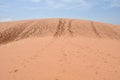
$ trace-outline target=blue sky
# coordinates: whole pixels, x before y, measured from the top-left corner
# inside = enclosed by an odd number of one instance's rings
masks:
[[[74,18],[86,20],[90,20],[102,22],[114,24],[116,24],[120,25],[120,0],[0,0],[0,21],[5,21],[22,20],[32,19],[49,18]]]

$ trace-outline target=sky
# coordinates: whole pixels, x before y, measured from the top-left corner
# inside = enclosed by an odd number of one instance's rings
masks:
[[[24,20],[34,19],[49,18],[70,18],[74,19],[89,20],[101,22],[113,24],[117,24],[120,25],[120,0],[0,0],[0,20],[1,22],[6,21]]]

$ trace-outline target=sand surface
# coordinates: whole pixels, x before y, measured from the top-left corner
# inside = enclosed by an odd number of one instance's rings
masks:
[[[111,24],[107,24],[98,22],[88,21],[69,19],[44,19],[40,20],[34,20],[24,21],[8,22],[0,23],[0,80],[120,80],[120,26],[113,25]]]

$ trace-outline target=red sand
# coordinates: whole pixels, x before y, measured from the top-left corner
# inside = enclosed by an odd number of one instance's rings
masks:
[[[40,20],[22,21],[12,22],[0,23],[0,80],[120,80],[120,26],[116,26],[114,25],[96,22],[78,20],[62,19],[42,19],[44,20]]]

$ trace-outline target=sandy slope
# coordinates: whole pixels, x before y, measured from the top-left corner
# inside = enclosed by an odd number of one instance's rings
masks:
[[[78,20],[68,19],[45,19],[41,20],[21,21],[14,22],[0,23],[0,80],[120,80],[120,27],[118,26],[107,24],[96,22]]]
[[[0,23],[0,44],[6,44],[6,43],[14,41],[23,39],[25,38],[38,36],[42,37],[46,36],[59,37],[66,35],[67,36],[74,36],[74,37],[78,36],[83,37],[81,36],[85,37],[104,38],[116,39],[120,39],[120,26],[113,25],[109,24],[102,23],[90,21],[77,20],[71,19],[43,19],[39,20],[34,20],[24,21],[8,22],[4,23]]]

